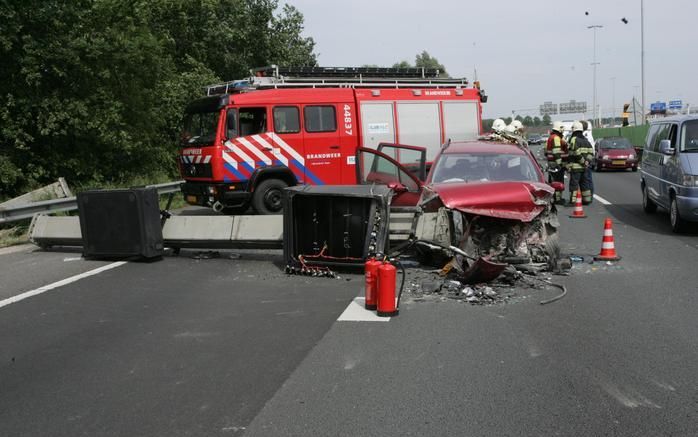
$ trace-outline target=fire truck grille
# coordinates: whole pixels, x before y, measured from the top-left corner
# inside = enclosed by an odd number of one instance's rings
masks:
[[[212,167],[210,163],[183,163],[183,177],[212,178]]]

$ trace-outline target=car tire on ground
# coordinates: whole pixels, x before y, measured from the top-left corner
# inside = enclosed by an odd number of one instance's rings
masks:
[[[279,214],[282,210],[283,197],[284,195],[283,191],[288,185],[284,181],[277,179],[266,179],[257,186],[252,197],[252,207],[260,214],[266,215],[271,214]]]
[[[687,226],[687,222],[683,219],[682,219],[678,210],[678,205],[675,196],[672,196],[670,202],[670,208],[669,212],[672,231],[676,233],[680,233],[686,230]]]
[[[643,195],[642,202],[643,210],[647,213],[652,213],[656,212],[657,208],[657,206],[649,197],[647,188],[643,183],[642,187],[642,191]]]

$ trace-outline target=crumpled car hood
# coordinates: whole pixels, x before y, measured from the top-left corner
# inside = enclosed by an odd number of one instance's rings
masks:
[[[535,182],[479,182],[434,184],[429,189],[439,196],[445,207],[467,213],[492,217],[530,222],[542,212],[552,201],[554,189],[547,184]]]

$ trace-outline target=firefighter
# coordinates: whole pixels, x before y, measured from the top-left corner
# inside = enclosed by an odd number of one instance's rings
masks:
[[[593,160],[593,148],[583,134],[583,126],[581,122],[575,121],[572,126],[572,134],[570,138],[569,149],[568,167],[570,174],[569,184],[570,196],[570,204],[576,203],[577,191],[581,189],[582,203],[587,205],[592,203],[592,189],[593,185],[591,177],[591,171],[587,171],[591,167]]]
[[[564,176],[565,168],[563,164],[563,155],[567,155],[567,142],[561,137],[564,129],[561,122],[557,121],[553,123],[551,132],[546,144],[546,156],[548,163],[548,176],[549,182],[561,182],[564,186]],[[559,204],[563,202],[561,191],[556,191],[554,195],[554,201]]]
[[[584,136],[590,144],[592,143],[591,136],[590,126],[588,121],[581,120],[581,122],[583,129],[583,134]],[[590,188],[592,197],[593,200],[594,188],[592,176],[592,164],[585,169],[586,176],[590,184]],[[592,149],[593,151],[593,144]]]

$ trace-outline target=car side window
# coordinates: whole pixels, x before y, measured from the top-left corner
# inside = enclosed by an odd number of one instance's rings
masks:
[[[668,139],[670,140],[670,143],[672,147],[676,147],[677,143],[677,133],[678,129],[676,124],[670,124],[669,127]]]
[[[300,132],[300,120],[299,109],[294,106],[281,106],[273,108],[274,130],[275,132],[281,134],[292,133],[296,133]]]
[[[659,148],[659,144],[661,140],[668,139],[669,135],[669,124],[659,124],[656,134],[652,142],[652,151],[658,152]]]
[[[650,151],[656,151],[655,146],[654,148],[655,142],[655,141],[658,129],[659,129],[659,125],[655,124],[650,126],[647,136],[645,145],[647,150]]]

